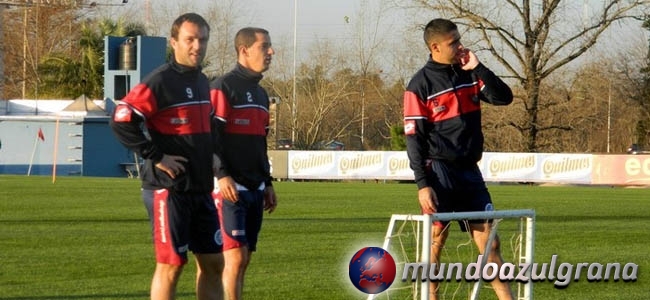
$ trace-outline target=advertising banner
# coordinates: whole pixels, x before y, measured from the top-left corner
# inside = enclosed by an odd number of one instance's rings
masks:
[[[520,182],[574,184],[625,185],[650,185],[650,155],[603,155],[556,153],[510,153],[486,152],[478,165],[486,182]],[[414,176],[409,164],[408,156],[405,151],[270,151],[281,153],[270,155],[274,178],[345,180],[349,179],[368,180],[413,180]]]
[[[375,151],[346,151],[344,152],[337,152],[337,174],[339,178],[356,179],[376,179],[381,175],[386,173],[385,170],[386,166],[384,156],[385,152]]]
[[[288,151],[288,172],[289,178],[300,179],[339,179],[336,159],[336,151]]]
[[[413,171],[410,167],[408,157],[405,151],[389,151],[386,158],[387,166],[385,176],[386,178],[398,180],[414,180],[414,176]]]
[[[566,183],[589,184],[591,181],[592,161],[593,155],[589,154],[538,154],[538,158],[540,162],[539,174],[538,178],[540,182]]]
[[[486,152],[483,156],[480,166],[484,167],[481,171],[486,181],[513,182],[533,182],[538,180],[539,159],[537,154],[533,153],[498,153]]]
[[[650,185],[650,155],[593,155],[593,162],[594,166],[591,175],[592,177],[591,184],[624,185]]]

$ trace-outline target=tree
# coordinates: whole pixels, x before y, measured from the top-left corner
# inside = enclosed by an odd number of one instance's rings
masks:
[[[234,48],[234,37],[237,30],[236,24],[254,24],[255,22],[243,2],[234,0],[199,1],[187,0],[161,1],[155,3],[155,17],[148,20],[147,31],[151,34],[165,37],[169,37],[171,24],[179,15],[189,12],[197,12],[207,20],[211,28],[209,41],[203,71],[210,77],[222,75],[229,71],[234,67],[236,60],[236,52]],[[137,3],[142,1],[133,1],[134,3],[130,10],[122,16],[128,19],[142,19],[143,13],[146,8]],[[151,16],[147,13],[144,17]]]
[[[269,146],[273,149],[277,148],[277,140],[287,140],[291,135],[292,121],[290,117],[291,113],[292,87],[292,79],[287,76],[264,76],[264,77],[260,84],[266,89],[270,97],[275,97],[280,100],[273,108],[273,129],[270,133],[268,140],[269,142]],[[272,70],[275,70],[275,58]],[[287,73],[280,73],[286,75]]]
[[[42,6],[37,4],[23,7],[10,6],[6,9],[2,9],[3,16],[2,21],[2,38],[4,42],[0,44],[4,66],[3,74],[4,88],[4,98],[39,98],[39,91],[40,75],[38,71],[38,65],[41,58],[54,53],[72,53],[76,51],[73,41],[78,39],[77,31],[72,29],[77,29],[78,19],[84,15],[84,11],[62,6]]]
[[[351,64],[355,70],[359,73],[356,83],[358,90],[356,97],[360,109],[359,124],[355,124],[357,134],[353,134],[358,138],[359,149],[365,149],[373,144],[372,142],[368,145],[367,137],[369,133],[376,136],[383,128],[387,134],[390,127],[382,128],[372,128],[376,130],[367,131],[366,128],[377,120],[368,116],[377,114],[378,103],[382,102],[380,88],[376,84],[381,82],[377,76],[383,72],[379,66],[378,61],[382,48],[385,43],[384,36],[380,34],[380,29],[381,22],[384,18],[388,8],[385,1],[375,2],[373,6],[369,5],[368,0],[362,0],[354,17],[344,17],[344,24],[351,26],[352,31],[351,35],[354,41],[353,45],[353,49],[347,49],[351,54],[352,59]]]
[[[640,81],[640,86],[641,94],[634,98],[634,99],[639,108],[639,115],[634,134],[635,138],[634,142],[638,144],[645,149],[650,149],[650,51],[647,51],[647,55],[646,66],[641,69],[642,77]],[[643,28],[650,31],[650,17],[647,16],[643,24]]]
[[[210,21],[211,29],[211,36],[210,43],[206,59],[208,63],[206,70],[207,74],[221,75],[231,70],[234,66],[237,58],[234,46],[234,37],[236,33],[240,28],[235,27],[235,23],[246,16],[246,11],[240,2],[233,0],[224,0],[220,1],[211,1],[205,13],[205,18]]]
[[[329,42],[320,42],[311,47],[308,59],[309,63],[303,63],[296,69],[296,108],[296,118],[292,118],[293,98],[293,77],[284,62],[287,58],[280,55],[275,57],[273,66],[268,73],[276,76],[266,75],[262,83],[267,88],[270,95],[279,97],[283,100],[279,108],[278,129],[276,139],[283,139],[294,136],[293,145],[299,149],[316,149],[320,142],[327,142],[331,140],[339,140],[349,145],[351,134],[351,125],[359,122],[360,114],[350,104],[353,97],[357,92],[353,75],[353,71],[346,67],[346,56]]]
[[[509,125],[516,129],[523,139],[523,150],[533,152],[548,149],[539,142],[540,134],[547,131],[572,130],[574,127],[566,123],[564,118],[541,118],[541,113],[546,110],[551,112],[557,104],[554,100],[546,97],[543,91],[545,81],[549,76],[583,55],[595,45],[600,37],[611,25],[626,20],[639,19],[642,15],[642,9],[648,7],[649,1],[641,0],[630,1],[624,0],[610,0],[599,2],[603,5],[598,7],[572,1],[553,0],[531,1],[504,1],[498,6],[486,1],[438,0],[434,1],[412,0],[421,8],[423,7],[454,19],[464,29],[469,29],[464,38],[476,33],[473,40],[478,40],[476,44],[471,46],[475,52],[487,52],[499,62],[504,73],[521,85],[521,91],[515,95],[522,100],[520,106],[524,113],[524,119],[509,121]]]
[[[390,150],[399,151],[403,151],[407,149],[406,143],[406,139],[404,133],[404,127],[400,125],[396,125],[392,127],[391,128],[391,146]]]
[[[82,94],[94,99],[103,98],[104,40],[104,36],[131,36],[146,35],[144,25],[139,23],[129,23],[122,19],[116,21],[109,19],[87,20],[81,23],[79,45],[80,52],[68,55],[61,53],[50,54],[43,59],[39,67],[39,72],[43,76],[41,85],[42,93],[50,97],[59,98],[74,98]]]
[[[360,117],[356,108],[349,105],[350,99],[356,92],[356,87],[351,79],[351,70],[337,70],[335,66],[340,65],[335,62],[342,57],[333,56],[331,48],[324,47],[319,49],[314,55],[320,58],[320,62],[309,65],[305,64],[300,66],[298,74],[298,105],[299,109],[297,115],[297,138],[293,143],[307,149],[314,149],[320,141],[342,140],[346,143],[350,142],[350,130],[351,125],[358,122]]]

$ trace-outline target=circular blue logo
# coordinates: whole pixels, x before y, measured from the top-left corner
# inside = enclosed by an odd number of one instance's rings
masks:
[[[349,264],[349,277],[354,286],[359,290],[367,294],[375,294],[380,293],[388,289],[395,279],[396,271],[396,264],[389,252],[379,247],[367,247],[361,249],[354,254]]]

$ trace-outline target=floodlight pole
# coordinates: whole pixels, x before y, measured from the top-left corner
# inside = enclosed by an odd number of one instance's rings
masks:
[[[293,76],[292,99],[292,110],[291,141],[294,146],[295,145],[297,120],[296,85],[296,60],[297,54],[296,56],[297,46],[297,9],[298,1],[294,0],[294,21],[293,52]]]
[[[609,81],[608,98],[608,104],[607,123],[607,148],[606,153],[610,153],[611,130],[611,80]]]
[[[22,90],[21,99],[25,99],[26,95],[26,84],[27,78],[26,74],[27,64],[27,29],[28,15],[28,11],[27,6],[23,7],[24,14],[23,25],[23,57],[22,68],[23,66],[22,75]]]

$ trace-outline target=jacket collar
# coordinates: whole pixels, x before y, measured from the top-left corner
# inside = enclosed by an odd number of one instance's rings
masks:
[[[449,68],[456,69],[460,69],[460,68],[459,64],[445,64],[437,62],[432,59],[431,55],[429,55],[428,60],[426,65],[431,68],[436,69],[451,69]]]
[[[201,66],[197,67],[190,67],[183,65],[179,64],[173,57],[170,62],[171,68],[177,72],[181,74],[196,74],[200,73],[202,69]]]
[[[257,73],[252,71],[251,70],[246,68],[239,63],[238,62],[232,72],[245,79],[249,81],[258,82],[264,77],[261,73]]]

